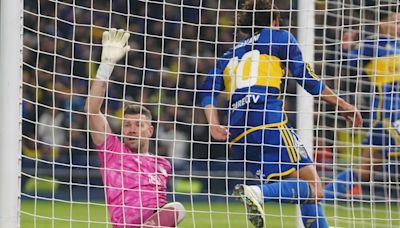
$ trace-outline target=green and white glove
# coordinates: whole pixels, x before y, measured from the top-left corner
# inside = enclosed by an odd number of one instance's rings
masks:
[[[114,28],[108,31],[103,32],[102,43],[102,50],[101,63],[97,71],[96,78],[102,80],[108,80],[113,70],[115,64],[129,51],[130,47],[128,44],[130,34],[128,32],[121,29],[117,30]]]

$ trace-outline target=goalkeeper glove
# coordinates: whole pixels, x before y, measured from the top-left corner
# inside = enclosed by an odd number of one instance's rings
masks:
[[[114,28],[109,31],[103,32],[102,44],[102,48],[101,63],[97,71],[96,78],[102,80],[108,80],[110,76],[117,61],[121,59],[131,47],[128,45],[128,41],[130,34],[122,29],[117,30]]]

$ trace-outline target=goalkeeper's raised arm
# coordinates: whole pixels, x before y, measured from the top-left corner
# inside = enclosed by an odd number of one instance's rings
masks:
[[[104,143],[105,138],[104,134],[112,132],[106,118],[101,112],[101,107],[103,103],[107,84],[113,70],[115,64],[127,53],[130,48],[128,44],[128,41],[130,34],[122,29],[118,30],[112,28],[110,31],[106,31],[103,33],[101,63],[97,71],[96,78],[92,83],[89,95],[86,101],[85,110],[89,115],[89,127],[94,144],[99,145]]]

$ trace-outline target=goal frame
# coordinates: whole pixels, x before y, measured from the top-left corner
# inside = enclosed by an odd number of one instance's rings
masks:
[[[1,1],[0,4],[0,105],[1,109],[0,114],[0,200],[0,227],[19,227],[19,206],[21,191],[20,187],[21,153],[21,118],[22,112],[21,108],[22,76],[22,24],[23,0],[16,1]]]

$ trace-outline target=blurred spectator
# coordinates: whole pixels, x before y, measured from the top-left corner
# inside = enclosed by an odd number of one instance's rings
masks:
[[[45,109],[44,113],[40,117],[38,123],[38,139],[42,142],[52,145],[56,146],[65,145],[67,137],[67,131],[63,129],[64,125],[64,120],[65,116],[62,112],[57,109]]]
[[[188,142],[189,139],[184,132],[181,131],[174,122],[174,117],[175,111],[174,113],[175,108],[171,107],[167,107],[165,112],[160,118],[160,122],[158,126],[157,133],[157,138],[161,147],[166,149],[165,153],[164,155],[168,157],[176,170],[182,170],[187,166],[188,162],[188,152],[189,146]]]

